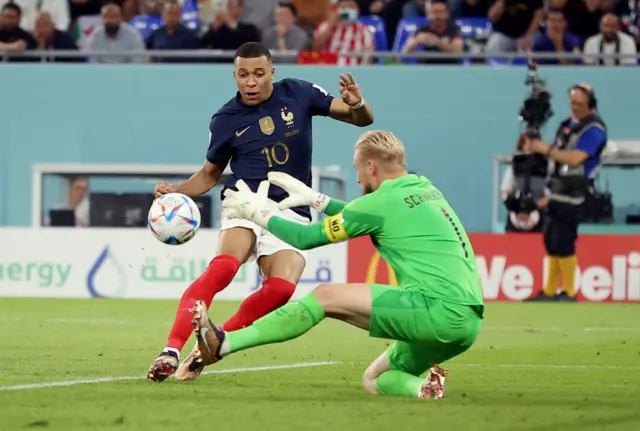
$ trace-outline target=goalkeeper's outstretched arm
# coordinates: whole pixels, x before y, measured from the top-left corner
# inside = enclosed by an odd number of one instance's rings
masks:
[[[344,203],[336,201],[334,205],[328,204],[327,208],[342,206],[343,210],[319,222],[309,225],[305,225],[275,216],[271,217],[267,223],[267,229],[278,238],[298,249],[305,250],[320,247],[328,244],[341,242],[361,236],[378,233],[382,225],[382,219],[374,215],[361,213],[353,210],[350,204],[346,209]]]
[[[331,216],[335,215],[341,212],[347,204],[347,202],[332,198],[330,198],[330,200],[328,204],[324,210],[323,211],[324,214]]]

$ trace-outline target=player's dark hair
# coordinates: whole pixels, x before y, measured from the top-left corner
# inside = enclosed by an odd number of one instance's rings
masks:
[[[3,11],[7,10],[11,10],[15,11],[18,15],[21,15],[22,13],[22,9],[17,4],[10,2],[4,5],[1,10]]]
[[[296,6],[293,4],[289,2],[279,2],[278,5],[278,7],[287,8],[290,10],[294,17],[296,17],[298,16],[298,12]]]
[[[271,54],[268,48],[262,44],[258,42],[246,42],[238,48],[234,56],[234,62],[238,57],[245,58],[258,58],[264,56],[266,57],[268,61],[271,61]]]

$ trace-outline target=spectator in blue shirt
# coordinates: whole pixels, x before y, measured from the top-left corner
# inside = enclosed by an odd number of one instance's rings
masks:
[[[553,9],[548,12],[546,23],[546,29],[537,36],[532,47],[534,52],[555,52],[580,53],[582,44],[579,38],[575,35],[566,30],[567,26],[567,21],[562,9]],[[537,62],[541,64],[559,64],[563,65],[580,63],[580,60],[564,59],[541,59]]]
[[[199,46],[199,41],[195,33],[180,23],[182,12],[181,7],[176,0],[169,0],[164,4],[163,16],[164,25],[151,33],[145,42],[148,50],[184,50],[197,49]],[[155,57],[153,61],[167,63],[194,62],[194,59],[182,58],[174,58]]]

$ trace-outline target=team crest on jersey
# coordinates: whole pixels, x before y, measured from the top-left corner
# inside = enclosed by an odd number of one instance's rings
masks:
[[[284,122],[285,120],[286,126],[290,128],[294,126],[294,116],[293,112],[289,112],[285,106],[281,111],[281,117]]]
[[[259,120],[259,125],[262,132],[266,135],[271,135],[274,133],[275,129],[275,125],[273,119],[269,116],[265,117],[264,117]]]

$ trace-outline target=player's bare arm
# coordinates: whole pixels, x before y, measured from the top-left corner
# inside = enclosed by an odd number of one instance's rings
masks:
[[[202,195],[208,192],[217,185],[226,166],[221,164],[215,164],[205,160],[203,167],[191,176],[188,180],[174,184],[163,182],[158,183],[155,188],[154,193],[156,197],[169,193],[181,193],[193,197]]]
[[[334,119],[361,127],[364,127],[372,124],[374,120],[374,115],[372,109],[364,100],[359,87],[352,74],[347,72],[347,76],[340,74],[340,91],[341,99],[335,98],[332,102],[330,107],[329,116]]]

